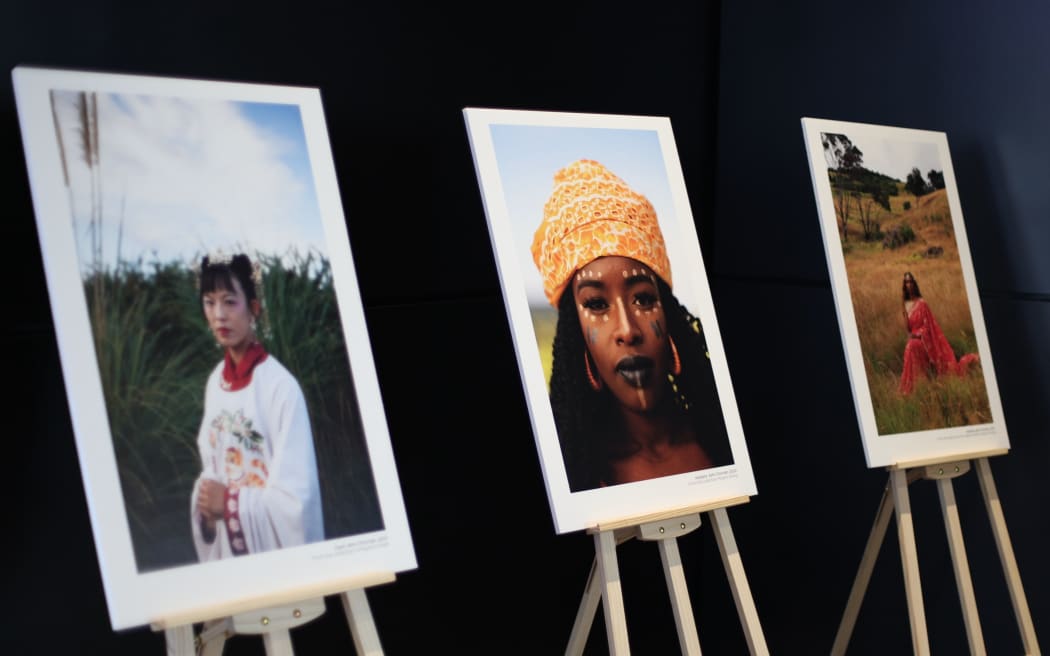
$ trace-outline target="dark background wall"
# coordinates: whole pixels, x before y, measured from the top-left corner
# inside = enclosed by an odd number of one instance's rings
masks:
[[[1037,631],[1045,632],[1050,610],[1046,520],[1050,362],[1042,348],[1050,327],[1050,277],[1047,175],[1050,51],[1042,35],[1050,10],[1033,2],[892,4],[869,10],[816,0],[789,8],[771,0],[737,0],[678,6],[543,3],[426,8],[325,3],[193,3],[147,8],[127,2],[8,4],[0,12],[0,64],[7,71],[17,64],[320,87],[341,191],[419,568],[367,593],[384,646],[390,654],[424,653],[452,645],[467,653],[560,653],[564,647],[594,553],[586,534],[554,536],[460,109],[471,106],[670,116],[677,141],[760,494],[729,512],[769,646],[774,653],[817,653],[829,650],[887,476],[866,468],[849,388],[799,123],[802,115],[947,131],[1012,448],[992,462]],[[0,487],[10,506],[7,535],[15,546],[3,614],[17,648],[43,637],[49,648],[77,653],[162,653],[163,637],[148,630],[110,631],[65,398],[10,84],[0,86],[0,151],[5,159],[4,279],[8,281],[5,332],[13,384],[5,396],[9,466]],[[911,488],[929,628],[935,653],[964,653],[965,636],[935,489],[929,482]],[[978,602],[990,653],[1019,653],[1021,647],[975,476],[956,483]],[[747,653],[711,532],[703,528],[680,541],[704,653]],[[628,623],[635,653],[676,653],[675,631],[655,545],[628,543],[619,549]],[[849,653],[906,653],[911,645],[896,541],[891,526]],[[338,604],[331,598],[326,616],[292,633],[298,653],[351,653],[353,644]],[[260,640],[244,637],[229,642],[227,654],[263,653]],[[587,653],[606,651],[599,612]]]
[[[1047,488],[1040,483],[1050,459],[1047,436],[1050,359],[1042,352],[1050,331],[1050,223],[1047,219],[1050,136],[1042,123],[1050,106],[1050,49],[1036,28],[1050,21],[1050,8],[1032,3],[864,3],[856,7],[820,0],[800,3],[739,0],[723,3],[719,53],[718,142],[713,239],[716,304],[731,363],[759,486],[750,514],[755,536],[775,536],[775,555],[756,546],[749,573],[774,652],[807,643],[820,652],[828,648],[874,517],[886,473],[862,469],[863,455],[833,303],[800,123],[803,116],[943,131],[947,133],[1012,451],[991,461],[1036,627],[1045,643],[1050,611],[1047,564]],[[929,630],[933,653],[967,653],[965,634],[934,483],[920,481],[911,489]],[[1023,653],[976,479],[969,475],[955,484],[984,633],[990,653]],[[892,524],[854,635],[853,653],[907,653],[911,649],[897,541]]]

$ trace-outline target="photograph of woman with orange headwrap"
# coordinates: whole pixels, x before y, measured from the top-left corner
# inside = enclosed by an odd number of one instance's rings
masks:
[[[684,182],[668,118],[469,109],[465,113],[531,420],[558,532],[595,526],[596,522],[634,518],[757,493]]]
[[[543,278],[547,298],[558,311],[549,393],[572,491],[632,482],[729,464],[733,462],[700,323],[672,294],[670,264],[653,205],[600,163],[583,158],[554,174],[554,187],[532,245],[532,255]]]

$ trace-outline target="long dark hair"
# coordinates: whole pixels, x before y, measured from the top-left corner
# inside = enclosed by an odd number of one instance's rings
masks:
[[[584,364],[585,345],[571,289],[567,289],[560,298],[550,384],[550,398],[571,492],[592,489],[613,481],[609,464],[611,458],[631,453],[627,437],[617,423],[620,416],[611,393],[606,388],[596,393],[588,382]],[[675,297],[666,283],[657,276],[657,284],[667,320],[668,333],[675,342],[682,364],[682,373],[666,383],[664,407],[687,418],[699,442],[716,467],[732,463],[732,455],[704,338],[699,321]]]
[[[910,272],[905,272],[904,277],[902,280],[902,300],[906,302],[910,298],[921,298],[922,296],[918,283],[913,274]],[[914,284],[914,296],[909,296],[907,285],[908,278],[910,278]]]

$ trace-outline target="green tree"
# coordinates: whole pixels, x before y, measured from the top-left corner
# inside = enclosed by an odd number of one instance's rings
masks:
[[[916,166],[907,177],[905,185],[906,190],[918,198],[932,190],[927,184],[920,170]]]
[[[927,175],[930,187],[934,190],[944,189],[945,187],[943,172],[931,169]]]
[[[844,173],[855,171],[861,167],[863,159],[863,154],[846,135],[833,133],[821,133],[822,144],[829,167]]]
[[[863,196],[855,191],[856,197],[856,204],[858,211],[858,216],[862,231],[863,241],[874,241],[882,238],[881,225],[880,217],[882,213],[878,208],[884,205],[878,196],[878,192],[868,196]],[[888,206],[888,198],[885,201]]]
[[[846,135],[834,133],[821,133],[821,139],[826,161],[829,167],[836,175],[832,177],[832,185],[837,216],[843,241],[848,241],[848,224],[850,217],[851,200],[854,194],[850,190],[854,176],[861,168],[863,154]]]

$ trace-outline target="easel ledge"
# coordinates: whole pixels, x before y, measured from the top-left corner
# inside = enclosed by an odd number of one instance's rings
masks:
[[[944,456],[897,462],[886,467],[888,471],[899,470],[903,470],[934,465],[953,463],[968,460],[975,460],[983,458],[993,457],[1007,454],[1010,449],[1002,448],[990,450]]]
[[[163,631],[177,627],[211,620],[222,617],[289,604],[293,604],[300,601],[388,583],[396,581],[395,572],[376,572],[367,575],[326,581],[312,586],[304,586],[274,594],[247,598],[228,603],[197,608],[155,620],[149,624],[153,631]]]
[[[674,509],[650,514],[600,522],[586,529],[587,534],[595,534],[600,532],[632,527],[650,523],[673,519],[688,515],[707,512],[721,508],[725,508],[747,503],[751,500],[749,496],[738,496],[693,506],[679,507]]]

